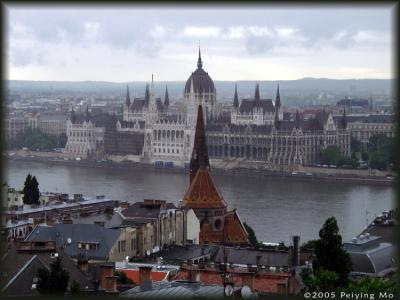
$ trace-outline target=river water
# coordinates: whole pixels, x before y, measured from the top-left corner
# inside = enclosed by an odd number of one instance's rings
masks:
[[[301,242],[317,238],[319,230],[326,219],[331,216],[336,217],[343,239],[348,240],[360,233],[373,218],[384,210],[388,210],[395,207],[395,186],[368,185],[357,183],[320,181],[291,178],[269,177],[249,177],[228,175],[224,175],[214,175],[215,180],[223,196],[230,208],[236,208],[241,219],[253,227],[259,240],[270,242],[290,241],[291,235],[300,235]],[[164,199],[178,204],[188,187],[189,176],[184,174],[166,173],[154,171],[144,171],[136,169],[126,169],[82,167],[63,165],[53,165],[43,162],[8,161],[5,173],[7,182],[10,186],[21,189],[26,176],[29,172],[37,177],[41,193],[45,191],[70,193],[81,193],[88,196],[104,195],[108,198],[133,202],[140,201],[144,199]]]

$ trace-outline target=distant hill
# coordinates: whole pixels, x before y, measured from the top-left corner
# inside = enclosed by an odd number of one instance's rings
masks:
[[[333,95],[335,99],[346,96],[355,97],[368,97],[371,95],[387,95],[391,94],[391,90],[394,80],[386,79],[353,79],[339,80],[323,78],[304,78],[296,80],[279,80],[281,96],[290,100],[313,100],[320,98],[322,93]],[[59,81],[35,81],[9,80],[7,82],[9,94],[22,93],[33,94],[46,96],[50,95],[67,96],[108,96],[112,95],[120,97],[124,97],[126,90],[126,83],[122,83],[98,81],[65,82]],[[165,90],[165,86],[168,85],[169,94],[172,99],[178,99],[182,97],[185,81],[158,81],[155,82],[156,94],[160,97],[164,97]],[[233,97],[235,81],[221,81],[215,80],[214,82],[217,90],[218,98],[224,101],[229,101]],[[265,98],[274,98],[278,81],[259,81],[261,96]],[[254,94],[255,81],[237,81],[239,98],[250,97]],[[136,82],[128,82],[131,95],[138,96],[144,95],[145,87],[146,82]]]

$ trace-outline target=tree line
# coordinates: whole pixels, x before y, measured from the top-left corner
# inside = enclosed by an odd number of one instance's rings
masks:
[[[65,133],[63,133],[58,136],[47,134],[38,129],[34,129],[28,128],[23,132],[19,134],[13,139],[9,140],[6,144],[7,148],[11,150],[18,149],[25,147],[36,150],[37,149],[42,150],[46,150],[56,148],[64,148],[67,141],[67,137]]]
[[[373,135],[369,140],[367,147],[364,147],[359,141],[354,138],[351,138],[350,149],[351,147],[351,156],[349,157],[342,155],[339,148],[333,145],[329,146],[321,152],[321,163],[323,164],[340,166],[350,166],[353,168],[359,167],[361,161],[367,162],[370,168],[374,169],[383,170],[391,169],[395,171],[397,162],[396,157],[396,147],[394,138],[389,138],[383,134],[378,135]]]

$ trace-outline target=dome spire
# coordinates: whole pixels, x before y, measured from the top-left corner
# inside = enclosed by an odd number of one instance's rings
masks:
[[[198,69],[202,69],[202,62],[201,55],[200,44],[200,40],[199,43],[199,53],[197,65]]]

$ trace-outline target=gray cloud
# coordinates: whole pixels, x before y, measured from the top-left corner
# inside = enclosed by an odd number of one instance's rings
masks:
[[[372,8],[341,8],[337,7],[325,8],[278,8],[274,7],[244,8],[173,8],[143,8],[137,7],[94,9],[88,8],[74,9],[61,7],[51,9],[39,8],[18,8],[9,6],[9,22],[10,60],[12,66],[19,67],[30,65],[46,65],[50,54],[61,47],[68,47],[71,57],[78,57],[82,52],[82,48],[89,50],[98,47],[105,47],[111,51],[128,54],[140,58],[159,58],[165,49],[179,49],[179,53],[187,56],[189,49],[195,49],[199,39],[210,55],[232,57],[241,53],[246,58],[262,56],[279,57],[282,48],[290,49],[286,55],[296,56],[298,52],[310,50],[316,52],[326,49],[333,48],[339,51],[350,51],[358,47],[367,48],[372,51],[390,51],[391,11],[390,7]],[[64,56],[58,59],[67,65],[67,60]],[[80,58],[80,63],[85,65],[85,59]],[[105,55],[93,52],[93,56]],[[366,52],[365,61],[369,61]],[[54,64],[55,58],[50,62]]]

